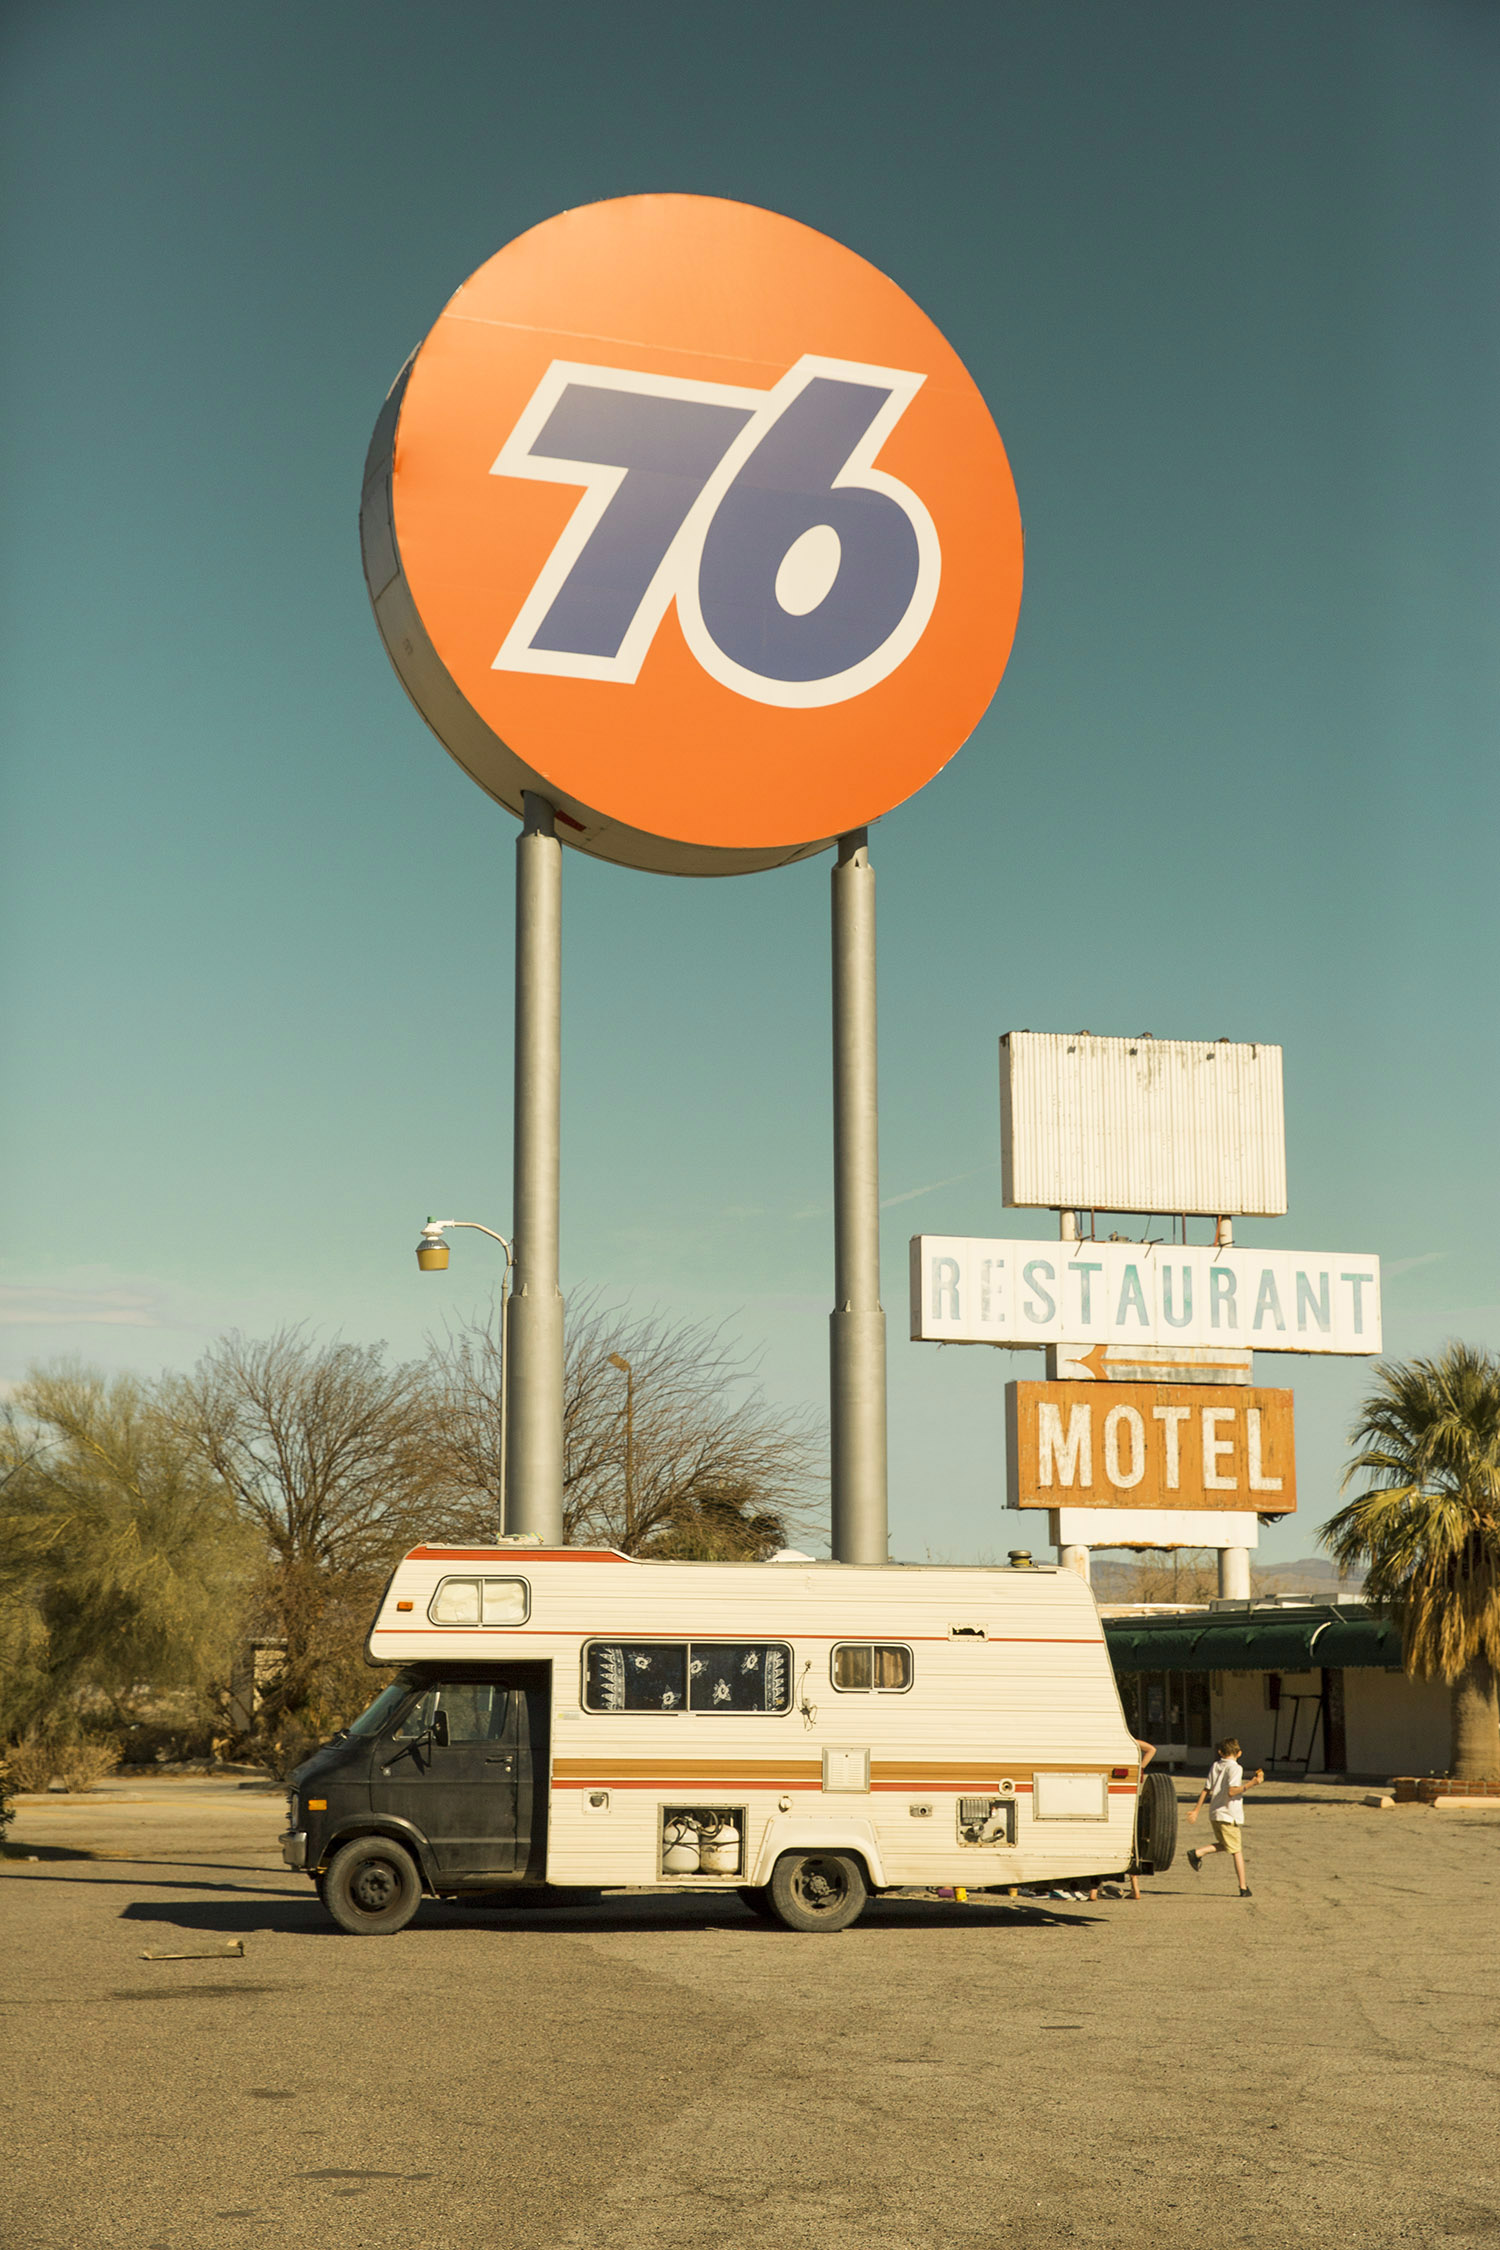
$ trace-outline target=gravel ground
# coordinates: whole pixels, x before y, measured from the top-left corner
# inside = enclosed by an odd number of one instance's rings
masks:
[[[1201,2241],[1288,2250],[1500,2243],[1495,2017],[1500,1988],[1500,1815],[1365,1810],[1357,1790],[1279,1785],[1257,1792],[1248,1819],[1252,1901],[1237,1900],[1227,1862],[1148,1880],[1144,1902],[882,1903],[842,1937],[798,1937],[755,1921],[731,1900],[617,1894],[565,1912],[462,1912],[429,1904],[396,1940],[344,1938],[275,1854],[281,1807],[275,1793],[183,1778],[23,1803],[0,1874],[6,2168],[4,2241],[18,2250],[210,2250],[274,2239],[359,2250],[588,2250],[991,2250],[998,2244],[1173,2250]],[[243,1956],[146,1961],[143,1952],[220,1950],[238,1938]]]

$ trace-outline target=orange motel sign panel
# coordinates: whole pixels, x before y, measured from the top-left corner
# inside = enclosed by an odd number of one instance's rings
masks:
[[[1292,1391],[1244,1386],[1058,1381],[1013,1383],[1007,1386],[1007,1435],[1011,1494],[1014,1505],[1049,1509],[1086,1507],[1253,1512],[1263,1515],[1292,1513],[1296,1505]]]

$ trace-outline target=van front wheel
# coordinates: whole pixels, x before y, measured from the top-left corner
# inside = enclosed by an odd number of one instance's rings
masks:
[[[861,1915],[870,1895],[860,1863],[850,1855],[834,1853],[787,1853],[776,1862],[768,1892],[776,1915],[788,1929],[801,1932],[835,1932],[850,1927]]]
[[[421,1877],[408,1851],[383,1835],[352,1839],[332,1856],[320,1887],[324,1905],[341,1928],[351,1934],[393,1934],[404,1928],[414,1916],[421,1899]]]

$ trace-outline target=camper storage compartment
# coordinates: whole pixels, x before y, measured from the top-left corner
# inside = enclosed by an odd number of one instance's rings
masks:
[[[662,1877],[721,1877],[739,1880],[743,1878],[746,1807],[672,1804],[660,1807],[659,1844],[659,1872]]]
[[[957,1801],[957,1835],[960,1844],[969,1846],[1014,1845],[1016,1840],[1016,1806],[1014,1796],[961,1796]]]

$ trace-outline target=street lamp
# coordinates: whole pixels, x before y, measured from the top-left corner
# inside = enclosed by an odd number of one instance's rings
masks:
[[[635,1530],[633,1489],[633,1370],[629,1362],[618,1352],[612,1352],[608,1357],[608,1363],[626,1375],[625,1515],[626,1545],[632,1548]]]
[[[499,1379],[500,1383],[498,1532],[502,1539],[506,1534],[508,1451],[507,1340],[509,1296],[507,1286],[514,1259],[513,1244],[502,1235],[476,1222],[451,1219],[439,1222],[429,1216],[415,1248],[420,1272],[445,1272],[449,1264],[449,1247],[443,1237],[449,1229],[464,1228],[483,1233],[501,1246],[505,1260],[499,1321]]]

